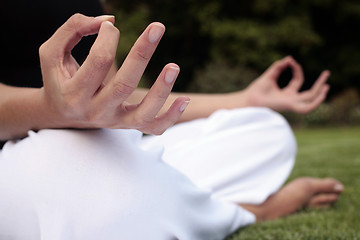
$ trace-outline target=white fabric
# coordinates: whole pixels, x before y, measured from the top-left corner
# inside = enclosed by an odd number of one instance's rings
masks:
[[[227,111],[219,111],[209,118],[178,125],[168,130],[163,136],[142,138],[140,132],[133,130],[42,130],[37,133],[29,132],[29,136],[22,140],[8,142],[0,153],[0,240],[41,240],[144,239],[178,239],[182,240],[221,239],[238,228],[253,223],[255,219],[254,215],[233,202],[252,203],[260,203],[281,186],[290,172],[293,164],[296,148],[292,133],[285,121],[277,114],[269,110],[260,108],[250,108]]]
[[[142,145],[144,149],[152,149],[163,145],[165,149],[163,156],[164,161],[188,176],[199,187],[212,190],[214,196],[232,202],[260,204],[271,194],[277,191],[288,177],[293,166],[297,149],[295,139],[291,130],[285,119],[279,114],[265,108],[247,108],[232,110],[221,110],[216,112],[207,119],[202,119],[177,125],[167,131],[163,135],[154,137],[145,137]]]

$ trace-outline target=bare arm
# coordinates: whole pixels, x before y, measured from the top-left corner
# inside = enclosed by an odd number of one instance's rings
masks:
[[[24,136],[28,130],[33,129],[38,129],[41,127],[41,123],[46,123],[47,114],[45,110],[44,112],[43,102],[40,100],[39,89],[29,88],[24,88],[12,87],[0,84],[0,140],[5,140],[18,137]]]
[[[58,128],[126,128],[137,129],[145,133],[160,134],[177,121],[187,121],[208,116],[215,111],[222,108],[228,109],[251,106],[269,107],[277,111],[285,111],[289,110],[301,113],[306,113],[316,108],[324,99],[329,87],[325,84],[329,75],[329,71],[324,71],[311,89],[304,92],[298,92],[304,79],[301,67],[291,58],[285,58],[276,62],[245,90],[226,94],[185,94],[192,99],[186,112],[181,116],[189,102],[189,98],[180,93],[170,93],[175,80],[179,72],[179,67],[175,64],[167,64],[150,90],[139,89],[135,90],[147,64],[156,48],[165,29],[163,25],[158,23],[150,24],[136,42],[119,70],[112,72],[119,32],[112,24],[114,19],[107,16],[99,18],[91,18],[78,14],[72,17],[45,43],[40,47],[40,59],[44,83],[44,87],[40,89],[18,88],[0,85],[0,139],[7,139],[25,136],[29,129]],[[98,33],[98,37],[83,65],[79,66],[71,55],[71,50],[83,36]],[[293,77],[288,86],[281,90],[277,85],[277,80],[280,74],[287,66],[293,70]]]
[[[29,129],[58,128],[107,128],[136,129],[145,133],[160,134],[177,121],[187,104],[188,97],[177,97],[166,112],[158,114],[170,93],[179,71],[178,65],[171,63],[166,65],[158,77],[152,88],[148,91],[139,104],[130,104],[126,100],[131,93],[135,90],[144,71],[165,30],[164,26],[159,23],[153,23],[149,25],[137,40],[119,70],[114,74],[109,74],[113,65],[120,32],[113,26],[114,18],[110,16],[89,17],[79,14],[75,14],[56,31],[53,36],[40,47],[39,53],[44,87],[39,89],[17,88],[0,85],[0,138],[4,140],[24,136]],[[81,37],[95,33],[99,33],[84,63],[80,66],[71,55],[71,50],[80,41]]]
[[[318,78],[312,88],[306,91],[299,92],[304,80],[303,72],[301,66],[291,57],[287,57],[273,63],[260,77],[256,79],[244,90],[230,93],[220,94],[207,94],[185,93],[171,93],[164,107],[164,111],[172,100],[180,96],[185,95],[191,99],[191,102],[179,120],[179,122],[192,120],[194,119],[208,117],[210,114],[219,109],[229,109],[247,107],[267,107],[277,111],[292,111],[298,113],[309,113],[322,103],[330,87],[325,83],[330,75],[330,71],[323,71]],[[285,88],[280,89],[277,83],[279,76],[288,67],[293,71],[293,77]],[[145,89],[138,89],[130,96],[129,101],[134,102],[138,102],[148,90]]]
[[[245,91],[239,91],[239,92],[220,94],[179,93],[174,92],[170,94],[163,108],[160,113],[166,110],[175,99],[182,96],[186,96],[190,98],[189,104],[184,112],[181,116],[178,122],[188,121],[200,118],[205,118],[212,114],[215,111],[221,109],[229,109],[245,107],[251,106],[251,104],[248,100],[248,96]],[[144,89],[140,88],[135,91],[128,99],[129,102],[136,103],[147,93],[148,89]]]

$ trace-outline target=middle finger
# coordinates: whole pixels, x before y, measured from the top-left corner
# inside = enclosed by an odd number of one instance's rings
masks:
[[[105,87],[102,92],[102,96],[106,98],[108,102],[112,104],[116,107],[126,100],[131,93],[135,90],[148,63],[165,31],[165,27],[160,23],[151,23],[145,30],[137,40],[123,63],[121,67],[115,76]]]

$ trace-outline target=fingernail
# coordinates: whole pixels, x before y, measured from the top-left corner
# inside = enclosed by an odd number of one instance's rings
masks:
[[[103,21],[110,21],[114,19],[115,17],[112,15],[100,15],[102,16],[98,16],[93,19],[96,20],[101,19]]]
[[[172,83],[175,79],[179,71],[179,68],[177,67],[170,67],[166,70],[165,77],[165,81],[168,83]]]
[[[102,22],[102,24],[107,24],[113,26],[114,26],[112,22],[105,20],[107,21]]]
[[[151,28],[149,32],[148,39],[149,37],[149,42],[154,43],[158,42],[162,36],[164,31],[163,27],[162,27],[158,25],[154,24]]]
[[[344,186],[341,184],[337,184],[334,186],[334,190],[337,191],[343,191],[344,190]]]
[[[188,101],[186,101],[180,106],[179,111],[182,112],[185,110],[188,105],[190,101],[189,99]]]

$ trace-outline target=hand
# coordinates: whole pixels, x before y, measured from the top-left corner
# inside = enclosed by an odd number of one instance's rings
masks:
[[[130,105],[125,101],[136,88],[145,69],[165,30],[164,26],[159,23],[151,23],[137,40],[119,70],[114,74],[108,74],[114,62],[119,36],[119,30],[113,26],[114,16],[102,16],[94,18],[84,16],[80,14],[74,14],[65,24],[59,28],[51,38],[41,46],[39,51],[44,85],[42,91],[43,101],[47,106],[49,115],[54,127],[97,128],[110,128],[137,129],[145,133],[160,134],[177,121],[189,101],[188,97],[178,97],[164,114],[156,116],[170,93],[175,80],[179,72],[179,67],[175,64],[166,65],[156,81],[140,104]],[[84,63],[80,66],[71,55],[71,51],[83,36],[97,33],[98,36],[90,51]]]
[[[299,92],[299,91],[304,81],[303,71],[300,65],[291,57],[287,57],[274,63],[257,79],[245,90],[248,97],[249,104],[253,106],[261,106],[268,107],[276,111],[292,111],[298,113],[309,113],[320,105],[324,100],[329,89],[329,87],[326,82],[331,73],[327,70],[322,72],[310,90]],[[288,85],[281,89],[278,86],[277,82],[280,75],[287,67],[291,68],[293,76]]]

